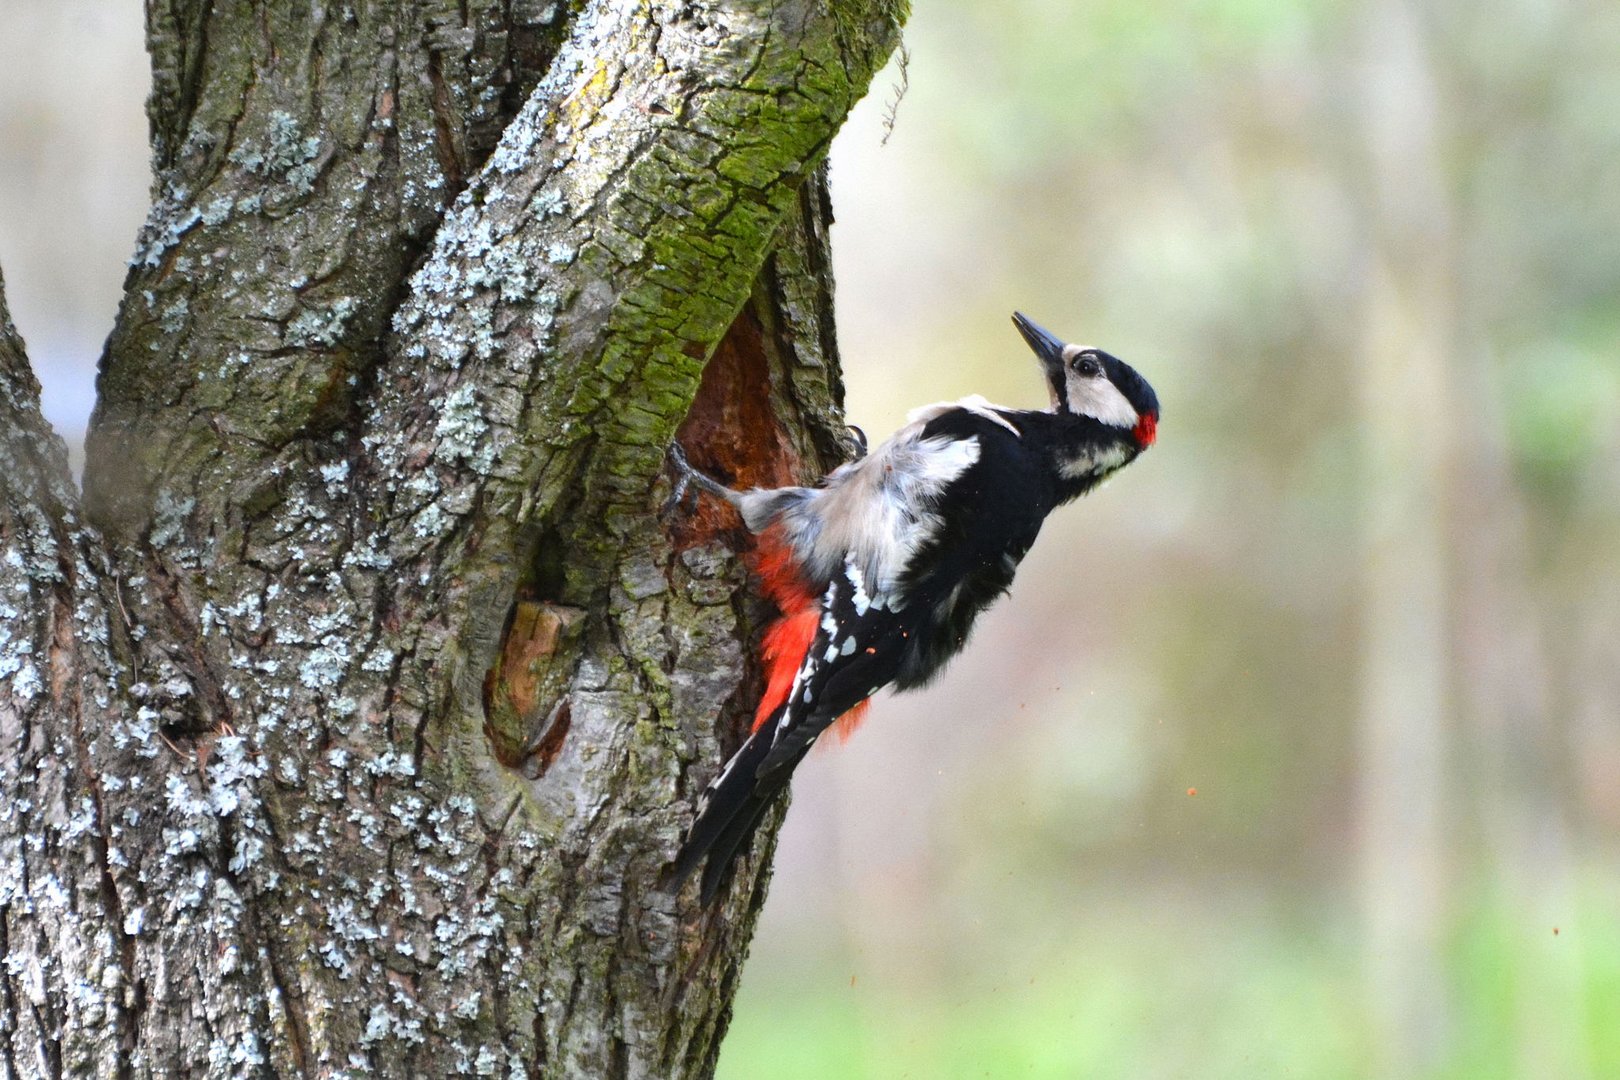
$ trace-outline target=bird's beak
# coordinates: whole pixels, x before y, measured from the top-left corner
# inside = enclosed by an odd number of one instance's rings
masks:
[[[1012,321],[1041,362],[1048,380],[1054,406],[1058,406],[1064,399],[1065,374],[1063,352],[1065,343],[1020,312],[1014,312]]]

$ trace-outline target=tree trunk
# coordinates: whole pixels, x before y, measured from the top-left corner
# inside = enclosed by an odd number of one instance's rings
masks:
[[[1359,814],[1361,890],[1364,911],[1366,987],[1379,1076],[1422,1076],[1442,1065],[1454,1037],[1451,1005],[1442,966],[1448,879],[1445,808],[1450,750],[1447,615],[1450,603],[1446,525],[1455,453],[1451,417],[1434,403],[1455,401],[1454,243],[1443,181],[1438,97],[1422,16],[1409,0],[1381,0],[1364,11],[1365,52],[1379,61],[1366,66],[1361,105],[1368,176],[1366,278],[1359,371],[1363,444],[1361,695],[1359,714]]]
[[[81,505],[9,318],[0,335],[0,949],[2,1075],[482,1075],[686,1077],[711,1074],[765,882],[774,821],[715,911],[668,891],[667,870],[700,790],[741,735],[753,686],[751,636],[763,613],[747,594],[733,524],[710,509],[667,528],[658,518],[664,450],[679,427],[694,461],[744,485],[814,475],[843,453],[822,163],[831,137],[898,39],[900,0],[639,5],[608,0],[314,4],[147,0],[155,196],[101,368]]]

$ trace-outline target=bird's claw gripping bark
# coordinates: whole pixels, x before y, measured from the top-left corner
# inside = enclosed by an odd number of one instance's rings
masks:
[[[673,473],[673,482],[670,494],[660,509],[660,517],[670,517],[678,510],[689,515],[695,508],[697,493],[690,488],[696,471],[690,466],[683,449],[678,442],[672,442],[668,450],[668,457]]]
[[[669,461],[673,467],[674,479],[671,493],[661,509],[661,514],[667,517],[678,509],[688,514],[695,510],[698,492],[704,491],[728,501],[733,494],[728,488],[691,466],[683,449],[678,442],[672,442],[668,452]]]

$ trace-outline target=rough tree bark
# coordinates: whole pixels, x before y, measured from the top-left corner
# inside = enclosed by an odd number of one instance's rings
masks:
[[[322,2],[147,0],[155,196],[101,368],[81,505],[9,317],[0,334],[0,1063],[2,1075],[367,1075],[704,1076],[712,1072],[765,879],[772,825],[716,912],[666,892],[664,877],[697,793],[736,742],[748,710],[750,637],[762,614],[748,596],[729,521],[706,515],[667,529],[657,518],[664,448],[680,427],[697,461],[740,482],[780,482],[827,467],[843,452],[821,163],[832,135],[897,41],[903,0]]]

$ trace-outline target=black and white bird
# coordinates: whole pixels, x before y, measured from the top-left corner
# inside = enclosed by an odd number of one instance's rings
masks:
[[[678,446],[671,454],[677,472],[675,502],[693,485],[732,504],[756,539],[750,561],[764,591],[781,611],[762,641],[768,684],[754,715],[752,734],[708,787],[676,862],[677,885],[707,857],[700,889],[704,905],[715,897],[733,863],[811,745],[833,724],[851,730],[871,695],[886,685],[902,691],[926,684],[964,646],[976,616],[1007,589],[1050,511],[1090,491],[1154,443],[1160,408],[1153,388],[1129,365],[1099,349],[1063,342],[1019,312],[1012,320],[1041,362],[1052,398],[1049,410],[1005,409],[976,396],[916,409],[903,427],[869,454],[832,471],[818,486],[734,491],[690,467]]]

